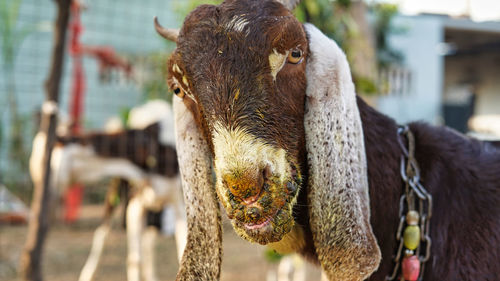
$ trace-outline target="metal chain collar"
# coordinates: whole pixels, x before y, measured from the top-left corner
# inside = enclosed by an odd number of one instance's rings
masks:
[[[417,161],[414,156],[415,150],[415,141],[414,136],[407,126],[400,126],[397,131],[398,141],[402,151],[400,168],[401,176],[404,182],[404,192],[400,198],[399,217],[399,224],[397,229],[396,238],[399,243],[396,254],[393,258],[395,265],[391,276],[387,276],[386,280],[390,281],[399,278],[402,280],[406,280],[403,275],[403,268],[402,264],[404,259],[413,255],[418,259],[419,267],[418,279],[411,279],[422,281],[425,268],[425,263],[429,260],[431,253],[430,222],[432,214],[432,197],[420,183],[420,172]],[[418,223],[416,224],[419,228],[420,234],[420,239],[415,250],[410,250],[405,248],[405,237],[404,232],[409,225],[407,214],[412,211],[418,213]],[[406,148],[405,139],[408,141],[408,149]]]

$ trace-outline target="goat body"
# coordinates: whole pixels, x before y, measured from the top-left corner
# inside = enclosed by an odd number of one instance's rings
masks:
[[[177,47],[168,63],[168,83],[177,95],[174,99],[177,148],[187,208],[189,230],[187,243],[177,280],[215,280],[219,278],[221,257],[221,230],[218,197],[238,234],[249,241],[267,245],[281,252],[298,252],[313,262],[319,263],[330,280],[384,280],[392,271],[399,217],[399,204],[403,189],[400,167],[402,152],[398,142],[397,126],[394,121],[372,109],[356,96],[347,60],[338,46],[310,24],[301,25],[289,11],[299,1],[249,0],[228,0],[218,6],[202,5],[187,16],[180,32],[164,29],[156,22],[156,30],[166,38],[176,40]],[[467,138],[448,129],[438,128],[419,123],[411,123],[410,128],[416,139],[416,159],[421,169],[421,182],[433,196],[434,211],[431,220],[431,258],[426,264],[423,280],[495,280],[500,274],[500,246],[500,153],[482,142]]]
[[[432,257],[426,264],[424,280],[496,280],[500,274],[498,263],[500,259],[500,203],[500,150],[489,149],[486,143],[466,137],[450,129],[430,126],[423,123],[411,123],[409,127],[415,136],[416,147],[415,156],[420,167],[422,183],[432,195],[434,209],[431,221]],[[397,126],[393,120],[377,112],[358,99],[365,137],[368,166],[368,178],[370,182],[371,223],[382,252],[383,260],[378,270],[369,280],[382,280],[392,269],[391,257],[395,253],[397,245],[394,236],[397,230],[399,205],[397,203],[403,191],[399,162],[402,153],[397,141],[396,131]]]
[[[51,170],[51,185],[56,193],[61,191],[72,182],[91,183],[98,181],[106,177],[118,177],[126,180],[138,188],[132,195],[131,201],[127,207],[127,237],[129,246],[127,273],[129,281],[140,280],[142,274],[146,280],[155,280],[153,254],[156,232],[145,228],[146,211],[159,211],[165,206],[172,206],[176,219],[176,240],[179,260],[184,249],[186,233],[185,212],[181,190],[176,152],[168,137],[161,137],[166,129],[168,134],[173,134],[170,120],[160,120],[160,122],[147,126],[143,124],[135,124],[139,129],[127,130],[114,133],[93,133],[86,135],[66,137],[60,137],[52,153]],[[110,230],[110,220],[112,210],[107,210],[103,222],[95,232],[93,246],[88,260],[80,276],[81,281],[92,280],[100,258],[105,240]],[[34,179],[40,177],[40,152],[44,148],[46,140],[42,132],[34,138],[32,156],[30,160],[30,172]],[[171,111],[163,110],[162,119],[172,119]],[[166,144],[161,142],[161,139],[167,140]]]

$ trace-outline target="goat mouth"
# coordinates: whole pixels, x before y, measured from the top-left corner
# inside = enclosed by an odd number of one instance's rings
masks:
[[[249,223],[243,223],[243,225],[246,229],[251,230],[262,229],[270,225],[273,219],[277,214],[279,212],[282,210],[283,206],[282,207],[277,209],[270,215],[264,218],[263,221],[256,223],[251,222]]]
[[[266,244],[279,241],[291,230],[294,224],[293,213],[293,208],[300,189],[302,185],[302,179],[298,165],[290,163],[287,175],[286,180],[281,179],[281,176],[275,174],[268,177],[267,178],[260,193],[252,197],[244,200],[233,195],[228,188],[218,190],[221,200],[235,230],[239,236],[249,241],[265,245]]]
[[[250,223],[244,224],[244,227],[250,230],[258,229],[268,226],[271,221],[272,217],[268,217],[264,222],[258,224]]]
[[[256,205],[248,206],[235,211],[235,216],[230,216],[232,217],[231,221],[236,232],[243,238],[249,241],[264,245],[273,242],[280,241],[292,228],[294,224],[293,214],[294,198],[295,197],[283,190],[281,193],[277,193],[273,200],[265,204],[260,200],[256,201]],[[248,215],[248,208],[257,208],[258,205],[262,215],[257,219],[250,219]],[[273,195],[266,192],[263,194],[264,202],[268,198],[272,198]],[[285,183],[283,189],[286,189],[289,183]]]
[[[274,215],[267,217],[264,221],[257,223],[244,223],[237,220],[232,220],[235,231],[241,236],[247,240],[264,245],[274,242],[280,241],[284,235],[288,233],[292,229],[294,222],[291,212],[291,205],[288,209],[288,204],[275,211]]]

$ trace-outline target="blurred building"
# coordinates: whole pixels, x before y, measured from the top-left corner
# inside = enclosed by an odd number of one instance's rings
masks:
[[[381,75],[382,83],[386,84],[386,93],[376,100],[378,108],[401,123],[417,120],[422,120],[436,124],[445,124],[462,132],[469,132],[468,121],[473,116],[500,115],[500,22],[476,22],[462,18],[453,18],[443,15],[424,14],[415,16],[397,16],[394,21],[394,26],[400,31],[390,36],[390,44],[401,53],[404,59],[400,65],[395,65]],[[489,119],[485,122],[500,122],[500,119]]]

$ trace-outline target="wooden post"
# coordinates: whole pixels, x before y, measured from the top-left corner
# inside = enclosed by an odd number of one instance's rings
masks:
[[[33,281],[42,281],[41,263],[43,246],[49,226],[49,217],[48,213],[50,206],[50,185],[49,187],[51,153],[55,142],[55,131],[57,123],[57,110],[58,106],[60,82],[62,74],[65,50],[66,32],[70,15],[71,0],[54,0],[57,6],[57,18],[54,30],[54,45],[51,58],[52,62],[49,76],[45,83],[45,90],[46,98],[42,110],[42,120],[40,128],[40,132],[46,135],[46,139],[45,148],[42,165],[43,173],[43,178],[34,182],[34,192],[31,207],[30,219],[27,238],[20,262],[20,275],[22,279]]]

